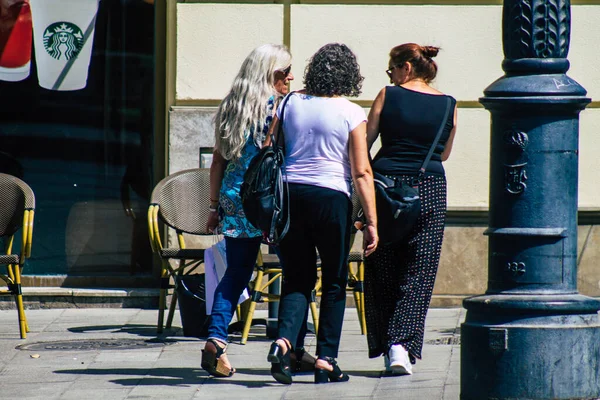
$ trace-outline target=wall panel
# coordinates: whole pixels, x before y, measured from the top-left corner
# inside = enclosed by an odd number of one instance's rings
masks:
[[[283,43],[283,7],[279,5],[237,4],[179,4],[177,10],[177,63],[176,100],[197,99],[220,99],[225,96],[242,62],[252,49],[264,43]]]

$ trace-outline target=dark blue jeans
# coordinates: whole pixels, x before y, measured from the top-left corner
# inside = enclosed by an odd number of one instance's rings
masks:
[[[278,337],[287,339],[294,344],[302,328],[311,294],[317,280],[316,252],[317,248],[321,259],[322,289],[316,352],[319,356],[337,357],[345,308],[347,276],[347,260],[350,244],[351,202],[346,194],[334,190],[310,185],[290,184],[290,228],[280,245],[280,254],[284,275],[279,313]]]
[[[233,317],[240,295],[246,287],[252,276],[262,238],[261,237],[251,238],[237,238],[225,237],[226,245],[226,249],[227,269],[222,279],[219,283],[215,291],[211,317],[211,322],[208,331],[208,337],[227,342],[228,332],[228,327]]]

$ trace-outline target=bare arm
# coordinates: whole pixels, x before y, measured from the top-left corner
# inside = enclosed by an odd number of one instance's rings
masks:
[[[377,138],[379,134],[379,127],[380,115],[384,104],[386,88],[384,87],[379,93],[374,101],[369,113],[367,127],[367,147],[369,151]]]
[[[219,151],[215,149],[213,152],[213,160],[210,169],[210,205],[211,209],[216,209],[218,206],[219,195],[224,174],[228,161],[221,155]],[[211,234],[217,226],[219,221],[218,218],[218,212],[214,211],[209,213],[207,224],[207,232]]]
[[[446,161],[449,157],[451,153],[454,139],[456,130],[457,128],[457,108],[455,105],[453,122],[453,128],[445,145],[444,151],[442,152],[441,157],[441,161]]]
[[[373,173],[370,164],[368,154],[366,138],[366,123],[363,122],[350,132],[349,152],[351,167],[351,172],[356,191],[360,200],[366,220],[366,226],[363,231],[363,247],[366,257],[374,252],[378,244],[377,225],[377,218],[375,204],[375,196],[373,180]]]

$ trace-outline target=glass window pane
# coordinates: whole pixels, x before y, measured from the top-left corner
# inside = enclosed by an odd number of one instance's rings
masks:
[[[146,213],[152,186],[154,127],[154,6],[151,0],[40,0],[0,0],[0,171],[19,176],[31,186],[36,196],[36,213],[32,255],[24,274],[108,275],[112,276],[151,273],[152,263],[146,225]],[[73,85],[72,74],[82,72],[88,76],[81,89],[66,90],[57,83]],[[85,63],[85,45],[90,45],[89,68],[81,68],[80,62]],[[50,89],[39,86],[45,79],[54,83]],[[55,4],[52,13],[42,9],[48,3]]]

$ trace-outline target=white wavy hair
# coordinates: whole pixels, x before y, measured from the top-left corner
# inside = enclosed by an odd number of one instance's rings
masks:
[[[267,102],[270,97],[277,94],[274,87],[274,73],[284,69],[291,65],[291,54],[285,45],[265,44],[254,49],[243,62],[229,92],[220,104],[215,117],[215,147],[226,160],[235,160],[241,157],[242,150],[246,142],[247,132],[254,130],[254,142],[261,148],[266,135],[261,131],[267,117]]]

